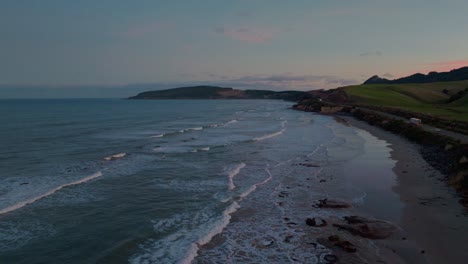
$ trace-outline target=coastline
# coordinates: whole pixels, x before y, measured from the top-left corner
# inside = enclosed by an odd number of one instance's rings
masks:
[[[321,263],[461,263],[468,257],[463,247],[468,241],[459,230],[468,228],[464,209],[457,201],[457,193],[441,181],[444,176],[425,161],[419,151],[419,146],[399,136],[350,117],[338,117],[336,120],[342,128],[347,126],[357,130],[360,137],[366,138],[368,147],[362,154],[351,147],[339,149],[333,154],[333,145],[326,150],[345,162],[341,167],[309,155],[295,159],[296,164],[280,164],[290,166],[278,174],[273,170],[273,180],[244,201],[223,232],[217,235],[208,243],[200,247],[195,263],[206,263],[219,260],[246,261],[259,258],[274,263],[292,262]],[[380,239],[370,239],[359,236],[340,227],[347,227],[343,220],[354,215],[378,222],[375,234],[384,233],[386,228],[394,227],[393,231]],[[323,198],[340,201],[346,201],[351,206],[338,209],[314,208],[314,203]],[[357,252],[352,254],[330,240],[334,235],[352,246]],[[373,188],[371,180],[373,176],[386,177],[385,183],[372,193]],[[305,169],[295,165],[301,162],[319,164]],[[370,158],[374,159],[370,164],[377,164],[373,170],[362,166]],[[356,195],[356,187],[365,194],[359,200],[351,195]],[[311,227],[307,219],[326,224]],[[379,169],[385,175],[378,175]]]
[[[459,198],[455,190],[446,184],[444,179],[447,177],[429,164],[418,151],[423,147],[411,142],[406,139],[351,117],[345,117],[339,116],[351,125],[365,130],[377,137],[390,143],[392,159],[397,160],[393,170],[397,176],[398,184],[393,188],[404,204],[400,225],[408,235],[407,239],[414,239],[424,252],[425,258],[428,263],[463,263],[468,257],[465,246],[468,242],[468,238],[460,231],[468,229],[467,213],[465,208],[458,202]]]

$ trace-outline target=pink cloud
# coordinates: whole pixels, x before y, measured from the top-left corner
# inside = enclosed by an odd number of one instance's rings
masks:
[[[443,71],[448,71],[459,68],[468,66],[468,60],[455,60],[457,61],[452,61],[440,62],[429,64],[429,68],[430,67],[433,69],[429,71],[439,71],[445,72]]]
[[[249,43],[264,43],[269,41],[274,38],[278,34],[278,30],[271,29],[249,28],[227,28],[221,27],[215,29],[215,33],[222,34],[227,37]]]
[[[410,70],[401,72],[395,75],[399,76],[397,77],[405,77],[413,74],[420,73],[427,74],[434,71],[437,72],[446,72],[463,67],[464,67],[468,66],[468,60],[455,60],[453,61],[446,61],[430,63],[426,63],[419,67],[418,66],[419,70]]]

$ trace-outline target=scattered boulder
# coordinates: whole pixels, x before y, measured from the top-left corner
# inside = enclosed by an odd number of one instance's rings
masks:
[[[327,221],[323,219],[316,217],[312,218],[307,218],[306,220],[306,224],[310,226],[318,227],[322,227],[327,225]]]
[[[323,200],[318,200],[318,202],[313,205],[313,207],[320,208],[348,208],[352,205],[343,201],[327,199],[321,199]]]
[[[338,235],[333,235],[328,237],[328,239],[322,238],[318,238],[318,242],[328,247],[328,248],[332,248],[336,247],[341,249],[346,252],[353,253],[357,251],[356,247],[350,242],[346,240],[341,239]]]
[[[388,237],[394,233],[398,229],[394,225],[388,222],[381,220],[372,219],[368,219],[358,216],[343,217],[348,224],[332,224],[334,226],[347,231],[355,235],[358,235],[365,238],[376,239],[383,239]]]

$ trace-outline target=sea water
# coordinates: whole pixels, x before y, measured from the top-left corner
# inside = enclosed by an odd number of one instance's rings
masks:
[[[71,100],[0,100],[0,263],[191,263],[199,254],[199,250],[229,225],[232,216],[252,197],[261,202],[270,199],[272,184],[282,177],[290,176],[285,168],[291,168],[305,158],[334,165],[362,154],[366,140],[352,129],[336,123],[331,117],[293,111],[290,102],[262,100],[163,100],[75,99]],[[366,191],[347,188],[350,192],[348,199],[357,201],[366,195]],[[321,168],[314,168],[316,174],[321,172]],[[336,131],[353,136],[341,136]],[[338,154],[330,158],[333,150]]]

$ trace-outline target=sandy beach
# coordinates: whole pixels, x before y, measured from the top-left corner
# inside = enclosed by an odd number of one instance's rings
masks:
[[[231,216],[231,221],[221,234],[216,235],[210,243],[202,246],[194,263],[253,263],[259,260],[270,263],[463,263],[468,257],[466,246],[468,239],[460,230],[468,230],[467,212],[459,203],[455,192],[441,180],[444,176],[428,164],[419,153],[420,147],[398,136],[349,117],[340,117],[330,124],[336,136],[335,142],[327,142],[307,155],[295,157],[285,157],[285,161],[272,166],[268,169],[272,176],[272,180],[259,187],[254,193],[245,199],[238,199],[241,208]]]
[[[414,241],[424,252],[424,259],[429,263],[464,263],[468,258],[466,247],[468,240],[463,231],[468,230],[467,211],[458,201],[460,199],[454,189],[446,185],[443,175],[432,167],[423,159],[418,150],[421,146],[412,143],[400,137],[352,118],[345,118],[352,125],[364,129],[373,135],[390,143],[392,159],[397,161],[393,170],[397,176],[397,184],[393,189],[399,196],[404,206],[399,224],[407,234],[407,238]]]

